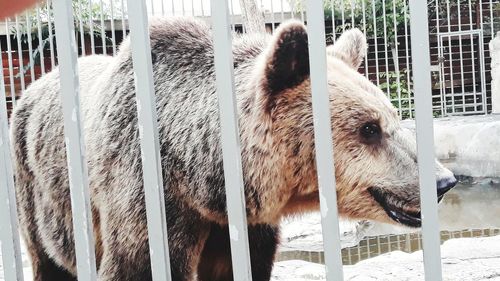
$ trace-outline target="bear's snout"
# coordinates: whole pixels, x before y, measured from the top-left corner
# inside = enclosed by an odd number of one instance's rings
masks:
[[[447,177],[437,180],[437,191],[438,199],[440,202],[445,193],[446,193],[454,187],[458,182],[458,180],[453,176],[449,177]]]

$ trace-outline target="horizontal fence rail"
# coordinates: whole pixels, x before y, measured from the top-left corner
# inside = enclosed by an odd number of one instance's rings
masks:
[[[85,144],[83,132],[83,122],[80,107],[79,79],[75,38],[74,34],[73,16],[70,2],[57,0],[54,3],[54,14],[56,35],[58,50],[60,77],[60,95],[64,120],[64,132],[67,158],[74,236],[78,281],[94,281],[98,278],[96,272],[95,241],[93,235],[93,229],[89,191],[87,161],[85,155]]]

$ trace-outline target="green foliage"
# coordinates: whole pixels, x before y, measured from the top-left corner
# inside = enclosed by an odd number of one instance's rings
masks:
[[[32,55],[34,61],[30,63],[39,63],[41,52],[49,47],[51,38],[54,45],[56,44],[55,37],[54,17],[52,4],[40,3],[40,9],[34,9],[18,17],[18,24],[11,24],[10,32],[14,38],[20,37],[22,43],[27,44],[29,39],[28,33],[33,42],[37,41],[36,48],[34,48]],[[72,4],[75,26],[75,32],[86,35],[101,38],[101,19],[106,20],[111,19],[111,15],[112,9],[109,1],[103,1],[101,7],[101,2],[96,0],[92,1],[86,0],[73,0]],[[113,17],[118,18],[122,17],[123,13],[119,7],[121,7],[118,0],[112,0],[114,4],[113,11]],[[29,68],[30,64],[23,67],[25,73]],[[105,37],[108,42],[110,38]]]
[[[401,115],[401,119],[407,119],[414,116],[413,106],[413,99],[412,84],[407,69],[403,69],[398,74],[396,71],[382,72],[378,75],[383,82],[378,86],[384,93],[388,92],[392,104],[397,108]]]
[[[397,31],[401,35],[406,23],[409,23],[409,19],[408,0],[387,0],[383,1],[379,0],[324,0],[324,5],[325,19],[329,20],[334,19],[336,23],[336,32],[340,33],[349,28],[356,27],[362,30],[366,30],[366,36],[371,37],[383,37],[385,32],[389,42],[393,42]],[[303,0],[290,0],[290,4],[297,10],[302,10],[304,6]]]
[[[111,8],[109,4],[103,2],[102,9],[99,1],[90,2],[89,0],[73,0],[72,5],[76,32],[82,32],[87,35],[101,36],[100,31],[101,27],[100,22],[101,18],[107,20],[111,18]],[[15,25],[11,27],[11,32],[15,37],[19,33],[24,43],[27,43],[27,36],[30,32],[32,40],[38,40],[38,34],[39,22],[42,35],[42,38],[47,38],[49,35],[49,26],[53,35],[54,33],[54,18],[52,6],[53,5],[41,4],[39,11],[33,10],[22,15],[19,19],[19,30],[17,30]],[[119,5],[115,5],[114,17],[121,17],[122,13],[119,9],[115,9]],[[91,26],[93,30],[91,31]]]

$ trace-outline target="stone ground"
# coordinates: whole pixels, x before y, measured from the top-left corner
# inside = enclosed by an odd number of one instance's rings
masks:
[[[443,280],[452,281],[459,281],[500,280],[500,236],[482,238],[464,238],[449,240],[441,246],[443,270]],[[373,280],[396,281],[411,281],[424,280],[424,274],[421,250],[410,254],[398,251],[394,251],[371,259],[365,260],[351,266],[344,266],[344,279],[352,281],[369,281]],[[299,281],[326,280],[324,267],[319,264],[296,260],[292,261],[277,262],[273,275],[273,281]]]
[[[444,280],[452,281],[475,281],[486,280],[491,281],[500,280],[500,236],[482,238],[464,238],[449,240],[441,246]],[[424,280],[424,275],[422,259],[422,251],[409,254],[399,251],[395,251],[370,259],[362,261],[354,265],[344,267],[345,280],[360,281],[382,280],[387,281],[409,281]],[[324,266],[319,264],[295,260],[276,263],[273,275],[272,281],[303,281],[326,280]],[[25,280],[31,280],[31,267],[23,247],[23,261],[25,276]],[[5,281],[3,277],[3,270],[0,257],[0,281]]]

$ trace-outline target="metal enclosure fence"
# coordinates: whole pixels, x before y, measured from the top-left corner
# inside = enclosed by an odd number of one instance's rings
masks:
[[[435,117],[448,115],[483,114],[491,111],[491,79],[488,43],[500,29],[500,0],[427,0],[429,25],[433,99],[433,113]],[[367,35],[369,42],[368,54],[360,71],[385,91],[403,118],[414,118],[414,93],[412,85],[412,70],[410,18],[407,0],[325,0],[323,8],[325,16],[325,29],[328,43],[332,43],[346,28],[357,27]],[[45,4],[0,23],[0,46],[3,62],[3,69],[9,109],[15,105],[15,101],[29,84],[54,67],[58,60],[55,38],[53,0],[48,0]],[[98,54],[115,54],[118,46],[129,30],[126,0],[74,0],[72,9],[74,14],[77,47],[79,55]],[[194,16],[210,20],[210,0],[146,0],[148,15],[161,16]],[[255,0],[261,5],[267,28],[271,33],[279,23],[291,18],[307,21],[304,0]],[[244,31],[239,0],[230,0],[231,29],[238,32]]]
[[[88,188],[87,171],[79,106],[79,91],[76,55],[102,52],[115,54],[119,37],[124,38],[130,28],[137,97],[141,142],[149,240],[154,281],[170,280],[170,272],[166,222],[153,82],[149,34],[147,26],[148,8],[145,2],[136,0],[78,1],[53,0],[47,2],[45,11],[40,8],[14,18],[16,47],[8,36],[0,51],[6,50],[7,59],[0,62],[7,65],[7,71],[2,71],[0,79],[0,211],[1,243],[6,279],[11,280],[23,280],[19,251],[19,243],[8,131],[7,100],[15,107],[16,96],[38,77],[58,65],[61,69],[61,96],[64,115],[68,165],[73,171],[70,175],[71,202],[73,215],[77,262],[78,280],[96,280],[96,270]],[[402,116],[416,117],[419,173],[420,186],[435,186],[432,119],[435,114],[474,112],[486,112],[486,95],[483,80],[471,90],[473,110],[468,110],[470,92],[443,91],[438,94],[439,104],[433,92],[429,29],[429,4],[419,0],[404,2],[404,37],[395,17],[400,16],[393,1],[395,64],[389,65],[388,18],[383,8],[384,44],[384,58],[380,57],[380,38],[374,34],[375,58],[367,57],[363,71],[380,85],[397,105]],[[335,184],[333,149],[326,81],[326,22],[331,22],[330,29],[336,34],[342,33],[337,27],[341,22],[342,30],[350,24],[357,26],[354,1],[331,1],[331,19],[325,19],[325,7],[321,1],[311,0],[285,11],[283,1],[271,1],[270,12],[266,17],[270,30],[274,29],[279,19],[298,17],[308,22],[310,61],[316,150],[326,267],[328,280],[343,280]],[[181,13],[204,17],[213,24],[217,89],[219,101],[223,154],[229,221],[231,246],[234,280],[251,280],[250,265],[242,174],[234,93],[230,30],[242,29],[234,10],[235,6],[227,1],[201,1],[200,11],[194,8],[195,1],[171,1],[171,14]],[[430,188],[421,188],[423,243],[426,280],[441,280],[441,273],[436,192]],[[455,89],[453,81],[457,76],[444,73],[455,66],[444,64],[439,70],[442,86],[451,80],[451,89]],[[168,14],[167,3],[150,1],[148,14]],[[440,36],[440,47],[458,40],[462,55],[465,41],[454,39],[456,33]],[[359,2],[363,5],[373,3],[373,31],[377,32],[376,0]],[[361,8],[363,29],[367,32],[369,7]],[[490,1],[491,35],[494,29],[492,1]],[[472,55],[477,56],[477,50],[472,48],[474,39],[468,39]],[[405,41],[404,56],[399,56],[401,40]],[[10,33],[12,21],[5,21],[4,28]],[[379,67],[383,59],[386,70],[384,77]],[[25,61],[23,45],[27,45],[28,65]],[[39,47],[34,47],[32,37],[36,33]],[[22,35],[22,24],[27,26],[26,37]],[[109,3],[109,14],[105,13],[104,2]],[[396,90],[391,87],[391,79],[396,79]],[[337,19],[336,8],[340,8],[341,18]],[[463,34],[467,39],[477,34]],[[351,3],[350,11],[345,7],[346,3]],[[484,22],[480,36],[484,36]],[[437,11],[437,23],[441,22]],[[454,55],[443,51],[442,55]],[[412,65],[411,60],[420,62]],[[403,90],[403,80],[407,81]]]

